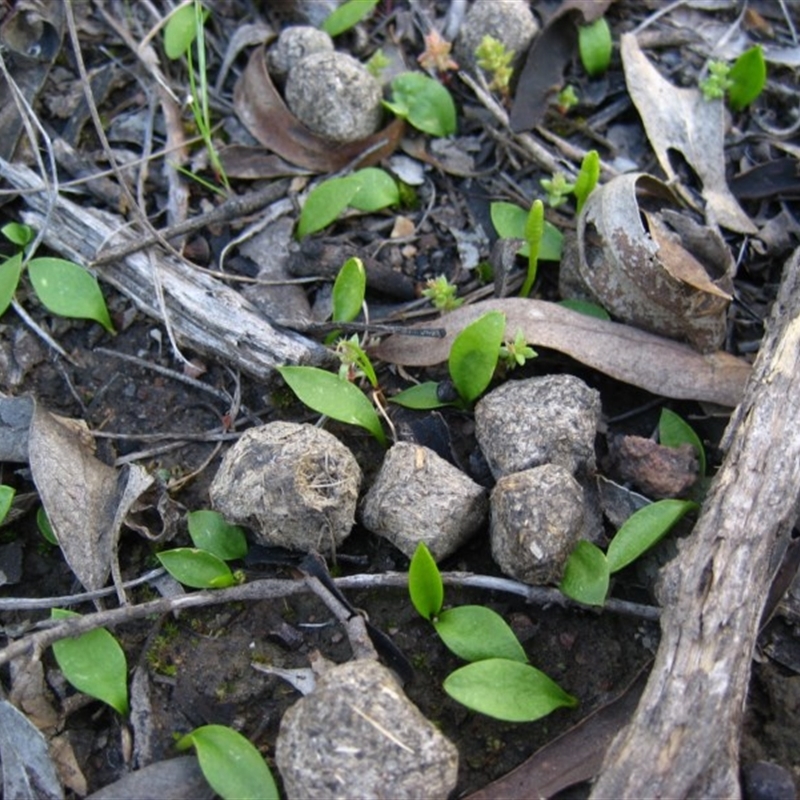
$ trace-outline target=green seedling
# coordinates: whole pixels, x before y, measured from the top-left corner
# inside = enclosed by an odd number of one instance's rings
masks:
[[[226,189],[231,189],[212,137],[212,126],[209,101],[208,68],[206,62],[205,23],[210,13],[199,0],[195,0],[192,4],[180,7],[170,16],[164,28],[164,46],[167,57],[173,60],[186,56],[191,95],[190,106],[195,123],[203,141],[213,170]],[[195,69],[195,57],[197,64]]]
[[[510,82],[513,72],[512,64],[515,56],[514,52],[506,48],[502,42],[489,35],[485,35],[475,51],[477,65],[491,76],[491,81],[488,89],[497,91],[506,97],[510,94]]]
[[[60,258],[40,257],[27,260],[27,248],[34,238],[32,228],[18,223],[10,223],[0,230],[7,239],[21,248],[18,252],[0,264],[0,315],[4,314],[12,302],[23,272],[26,268],[35,294],[47,310],[62,317],[88,319],[98,322],[110,333],[115,333],[103,296],[96,278],[78,264]]]
[[[247,553],[248,547],[244,532],[241,527],[228,523],[218,512],[210,510],[198,510],[187,514],[187,523],[189,534],[195,547],[210,553],[224,561],[244,558]]]
[[[241,582],[242,575],[232,572],[223,559],[208,551],[197,548],[174,548],[157,554],[158,560],[171,576],[179,582],[191,588],[206,589],[220,589],[229,587]]]
[[[733,111],[741,111],[756,99],[762,92],[766,84],[766,66],[761,45],[756,45],[740,55],[732,66],[720,61],[711,61],[708,66],[709,75],[698,85],[706,100],[721,99],[727,95],[728,104]]]
[[[391,63],[390,59],[383,53],[382,49],[378,48],[365,64],[367,70],[372,76],[378,80],[381,80],[383,73]]]
[[[435,308],[443,313],[447,313],[459,307],[463,304],[463,299],[457,297],[457,286],[449,281],[445,275],[441,275],[437,277],[427,280],[425,288],[421,291],[422,296],[430,300]]]
[[[397,116],[406,119],[412,126],[425,133],[439,137],[449,136],[456,132],[456,111],[455,104],[449,92],[443,85],[433,78],[420,72],[405,72],[394,78],[391,84],[392,96],[391,101],[384,101],[384,105]]]
[[[698,504],[691,501],[667,499],[651,503],[630,516],[612,539],[606,553],[588,541],[579,542],[567,561],[563,578],[558,588],[565,594],[573,599],[588,605],[603,605],[606,599],[611,575],[632,563],[664,537],[682,517],[698,508]]]
[[[4,521],[9,512],[16,492],[13,488],[7,485],[0,485],[0,524]]]
[[[279,800],[279,793],[271,772],[258,750],[243,736],[229,727],[218,725],[207,725],[196,729],[178,739],[176,746],[180,752],[194,747],[203,775],[213,790],[224,800],[239,800],[243,798],[257,798],[261,800]]]
[[[341,362],[339,370],[339,377],[346,381],[352,382],[365,377],[374,389],[378,388],[377,376],[371,361],[359,342],[358,336],[354,334],[349,338],[342,338],[337,341],[335,351]]]
[[[541,179],[540,184],[547,194],[547,201],[549,206],[556,209],[566,203],[569,195],[573,193],[575,186],[574,182],[568,181],[567,176],[561,172],[554,174],[552,179]]]
[[[63,639],[53,644],[53,652],[58,665],[67,681],[80,691],[108,704],[123,716],[128,715],[127,662],[124,652],[112,634],[101,627],[73,638]],[[81,616],[73,612],[54,608],[51,612],[51,619],[62,619]]]
[[[598,183],[600,174],[600,161],[598,152],[595,149],[587,152],[582,161],[580,170],[576,178],[573,192],[576,198],[576,213],[580,213],[589,195],[596,187]]]
[[[321,29],[328,33],[331,37],[335,37],[349,30],[369,16],[377,5],[378,0],[348,0],[336,8],[322,23]]]
[[[601,17],[591,24],[578,26],[578,34],[579,50],[581,61],[587,73],[592,77],[596,77],[606,71],[609,66],[613,48],[610,28],[605,18]]]
[[[366,272],[362,259],[353,256],[345,262],[340,269],[334,282],[332,293],[332,321],[337,322],[349,322],[355,319],[362,310],[366,292]]]
[[[508,202],[499,201],[490,204],[490,215],[496,231],[501,238],[518,239],[525,240],[525,229],[530,211]],[[560,261],[563,247],[563,236],[557,228],[545,220],[542,236],[539,245],[538,259],[545,261]],[[530,252],[530,245],[526,242],[518,252],[520,256],[528,257]]]
[[[520,292],[520,297],[528,297],[533,286],[537,274],[539,254],[544,233],[544,205],[540,199],[536,199],[533,203],[527,217],[524,229],[524,239],[528,246],[528,268],[525,280]]]
[[[396,182],[389,174],[378,168],[366,168],[357,171],[346,177],[329,179],[318,184],[309,194],[302,209],[296,233],[298,239],[323,229],[339,217],[342,212],[348,207],[365,212],[373,212],[399,203],[399,192]]]
[[[495,612],[485,607],[469,605],[443,610],[444,588],[440,572],[427,547],[421,543],[417,546],[409,568],[409,592],[412,603],[420,615],[431,622],[444,644],[457,656],[471,663],[450,674],[444,681],[443,688],[454,699],[472,710],[506,721],[521,722],[534,721],[563,706],[576,706],[577,700],[565,692],[546,675],[529,664],[524,649],[506,622]]]
[[[560,91],[556,98],[556,104],[558,111],[562,114],[566,114],[573,108],[579,104],[579,98],[575,89],[571,84],[568,84]]]
[[[500,347],[500,360],[507,370],[512,370],[519,366],[523,366],[529,359],[536,358],[537,354],[535,350],[529,346],[522,331],[518,328],[512,341],[507,341]]]

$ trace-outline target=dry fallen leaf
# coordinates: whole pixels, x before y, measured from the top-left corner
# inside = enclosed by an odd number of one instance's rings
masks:
[[[639,113],[649,140],[670,183],[674,183],[687,203],[696,206],[695,200],[688,188],[682,185],[670,159],[676,152],[682,154],[702,183],[702,195],[707,205],[705,212],[710,222],[740,233],[755,234],[758,230],[730,192],[725,176],[724,135],[724,103],[717,101],[706,101],[698,89],[677,88],[665,79],[642,52],[634,34],[622,34],[620,48],[628,91]]]
[[[293,164],[320,173],[337,171],[350,165],[364,167],[377,163],[394,151],[404,130],[404,120],[396,119],[382,130],[360,141],[342,144],[330,142],[309,130],[291,113],[273,84],[267,69],[264,46],[252,51],[247,67],[237,82],[234,92],[234,107],[239,118],[249,131],[262,145]]]
[[[440,318],[423,323],[413,328],[444,328],[446,336],[438,339],[398,335],[390,336],[370,351],[372,355],[385,361],[406,366],[429,366],[446,361],[455,336],[467,325],[488,311],[497,310],[506,314],[506,335],[512,337],[519,328],[529,344],[560,351],[585,364],[614,378],[656,394],[677,399],[693,399],[733,407],[741,398],[751,369],[748,363],[723,351],[702,355],[688,346],[626,325],[593,318],[549,302],[519,298],[505,298],[488,300],[460,308]]]

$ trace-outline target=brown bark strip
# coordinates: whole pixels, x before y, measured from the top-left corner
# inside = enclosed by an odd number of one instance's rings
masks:
[[[754,647],[761,613],[773,575],[784,552],[800,506],[800,253],[798,249],[786,265],[780,292],[744,398],[731,421],[725,436],[726,459],[712,486],[692,536],[683,542],[679,556],[666,568],[663,578],[661,623],[663,636],[651,675],[632,722],[613,742],[591,797],[595,798],[624,797],[679,798],[693,796],[739,798],[738,757],[740,733]]]

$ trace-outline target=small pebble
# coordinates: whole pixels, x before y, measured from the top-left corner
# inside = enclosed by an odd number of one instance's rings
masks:
[[[314,53],[333,52],[334,46],[331,37],[324,31],[308,26],[292,26],[283,30],[278,39],[269,50],[268,61],[271,75],[280,80],[284,80],[292,67],[305,57]]]

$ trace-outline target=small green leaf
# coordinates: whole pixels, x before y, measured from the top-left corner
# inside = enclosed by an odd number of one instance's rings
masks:
[[[333,37],[337,36],[353,27],[370,14],[377,4],[379,0],[347,0],[334,10],[322,23],[321,29]]]
[[[517,205],[502,201],[491,203],[490,208],[491,219],[496,231],[501,238],[514,238],[525,239],[525,228],[529,213]],[[539,252],[539,260],[550,261],[560,261],[563,247],[563,234],[549,222],[545,221]],[[524,244],[519,251],[519,255],[529,257],[529,246]]]
[[[665,499],[650,504],[638,510],[627,519],[611,541],[606,555],[610,572],[615,573],[634,561],[667,534],[672,527],[687,513],[699,507],[696,502],[673,499]]]
[[[45,307],[51,312],[64,317],[97,320],[110,334],[114,331],[103,296],[96,278],[76,263],[59,258],[43,257],[31,260],[28,265],[28,272],[36,294]]]
[[[520,297],[528,297],[536,277],[539,254],[544,233],[544,203],[539,199],[535,199],[526,218],[524,233],[524,238],[528,245],[529,252],[528,259],[528,269],[526,277],[520,292]]]
[[[599,180],[600,172],[600,164],[599,155],[596,150],[591,150],[587,152],[582,161],[581,168],[576,178],[573,193],[576,198],[576,213],[580,213],[588,197],[595,188]]]
[[[5,519],[11,507],[15,493],[15,489],[7,485],[0,485],[0,524]]]
[[[213,554],[224,561],[244,558],[248,551],[248,547],[244,531],[238,526],[228,523],[219,512],[209,510],[199,510],[187,514],[187,523],[190,536],[195,547]]]
[[[259,752],[246,738],[229,727],[218,725],[207,725],[196,729],[180,738],[175,745],[180,752],[194,746],[202,772],[212,789],[224,800],[279,800],[279,794],[272,773]]]
[[[570,555],[565,567],[564,575],[559,587],[560,591],[567,596],[583,604],[603,606],[608,592],[610,576],[609,566],[605,554],[595,545],[587,541],[580,541]]]
[[[527,655],[512,630],[501,616],[487,607],[474,605],[465,605],[449,609],[441,613],[433,622],[435,629],[444,643],[454,654],[467,661],[472,662],[495,658],[507,659],[524,663],[528,661]]]
[[[335,280],[332,291],[332,319],[336,322],[348,322],[356,318],[361,310],[365,295],[366,287],[366,274],[363,262],[360,258],[352,257],[346,261],[340,269]]]
[[[398,116],[407,119],[410,124],[419,130],[440,137],[452,135],[456,130],[456,110],[452,97],[446,88],[436,80],[420,72],[408,72],[399,74],[392,82],[392,101],[383,103]]]
[[[372,167],[359,170],[345,179],[351,182],[358,188],[347,204],[351,207],[364,212],[373,212],[399,203],[400,198],[397,183],[388,173],[381,169]]]
[[[55,658],[64,676],[76,689],[109,705],[123,716],[128,714],[127,666],[125,654],[113,635],[102,627],[73,638],[63,639],[56,642],[52,645]],[[67,610],[52,608],[51,619],[64,619],[81,615]]]
[[[170,60],[178,59],[186,53],[197,37],[195,9],[193,3],[179,8],[169,17],[163,31],[165,53]]]
[[[545,674],[532,666],[508,659],[488,659],[469,664],[451,673],[444,682],[444,689],[455,700],[473,710],[501,720],[512,722],[527,722],[540,719],[560,707],[575,707],[578,703],[577,699],[568,694]]]
[[[30,226],[21,223],[11,222],[0,228],[0,233],[12,243],[20,247],[24,247],[28,245],[34,237],[34,233]]]
[[[321,182],[310,191],[301,211],[297,232],[297,237],[301,239],[310,234],[323,229],[336,220],[349,204],[352,198],[358,190],[358,185],[349,178],[335,178]]]
[[[560,305],[585,315],[599,319],[610,320],[610,316],[606,310],[600,306],[592,302],[578,299],[566,299],[559,302]]]
[[[659,440],[662,445],[669,447],[678,447],[687,443],[694,447],[698,460],[700,477],[705,477],[707,465],[705,450],[702,442],[697,434],[685,420],[673,411],[663,407],[659,421]]]
[[[740,111],[754,101],[762,92],[766,83],[766,65],[763,55],[763,51],[760,45],[756,45],[740,55],[731,67],[728,77],[731,82],[728,92],[728,104],[733,111]]]
[[[157,558],[165,569],[179,582],[189,587],[202,589],[215,588],[225,588],[233,585],[235,580],[229,567],[221,558],[207,551],[194,548],[178,548],[158,553]]]
[[[363,427],[375,436],[381,444],[387,445],[386,438],[379,418],[372,404],[363,392],[351,383],[331,373],[315,367],[297,366],[278,367],[280,374],[301,401],[315,411],[342,422]]]
[[[438,567],[432,555],[426,545],[420,541],[410,562],[408,578],[410,598],[417,612],[424,618],[430,620],[438,614],[442,608],[444,593],[444,587]]]
[[[389,398],[389,402],[411,409],[424,410],[428,410],[447,406],[453,404],[442,402],[438,397],[437,390],[439,385],[438,382],[431,381],[418,384],[408,388]]]
[[[458,335],[453,342],[448,360],[449,373],[460,396],[466,403],[471,403],[477,399],[489,385],[496,367],[505,331],[505,315],[497,310],[485,314],[464,328]]]
[[[41,534],[46,541],[55,546],[61,546],[53,530],[43,506],[40,506],[36,516],[37,526]]]
[[[20,251],[0,264],[0,316],[2,316],[10,305],[18,285],[22,269],[22,261],[23,255]]]
[[[610,28],[604,16],[589,25],[578,26],[580,58],[585,70],[592,77],[596,77],[607,70],[610,62],[612,51],[612,40]]]

